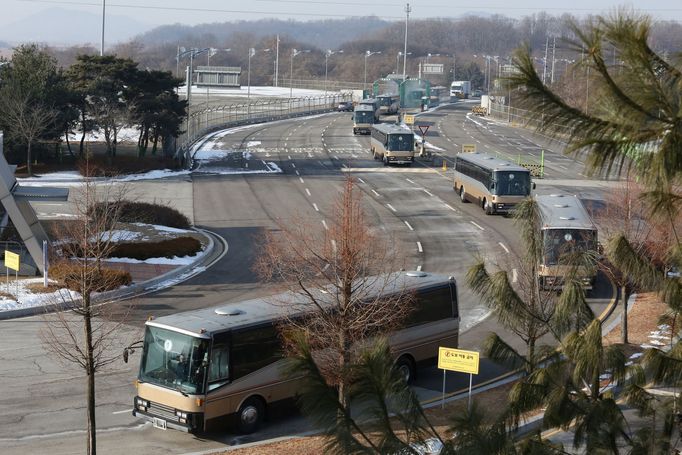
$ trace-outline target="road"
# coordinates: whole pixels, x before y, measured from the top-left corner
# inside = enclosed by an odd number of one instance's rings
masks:
[[[226,239],[229,252],[209,270],[177,286],[136,300],[122,339],[138,338],[145,318],[273,293],[273,287],[262,284],[251,269],[265,230],[276,228],[278,222],[305,222],[323,230],[346,173],[351,171],[364,195],[368,217],[405,255],[404,267],[454,275],[460,284],[462,327],[461,347],[478,350],[487,331],[500,329],[492,318],[485,319],[487,308],[462,285],[467,267],[480,256],[490,263],[506,267],[520,246],[512,219],[485,216],[479,207],[459,202],[452,190],[450,163],[463,144],[474,143],[481,151],[531,154],[538,159],[541,149],[545,149],[546,178],[538,183],[538,192],[569,191],[587,199],[600,199],[606,184],[585,178],[580,161],[562,156],[562,144],[549,143],[527,131],[507,127],[469,116],[470,104],[463,103],[420,115],[417,123],[432,125],[426,139],[441,150],[434,163],[419,163],[410,168],[384,168],[368,154],[369,138],[352,136],[349,113],[338,113],[242,128],[217,140],[215,148],[247,150],[251,168],[271,162],[282,169],[282,174],[219,175],[214,172],[230,164],[219,160],[204,164],[192,177],[192,215],[196,225],[211,230]],[[44,316],[0,322],[0,357],[5,365],[0,374],[7,389],[0,400],[0,445],[3,453],[75,453],[83,450],[85,418],[81,372],[65,369],[47,354],[39,339]],[[198,437],[173,431],[163,432],[142,424],[130,415],[138,356],[130,364],[116,364],[98,375],[98,444],[101,453],[186,453],[294,433],[310,428],[302,417],[277,419],[255,435],[244,437],[229,432]],[[440,394],[442,372],[427,369],[420,372],[417,390],[424,394]],[[610,289],[603,285],[593,303],[598,312],[607,305]],[[500,371],[496,367],[485,363],[479,381]],[[447,390],[459,388],[463,382],[453,374]],[[445,159],[449,170],[443,171],[440,159]]]

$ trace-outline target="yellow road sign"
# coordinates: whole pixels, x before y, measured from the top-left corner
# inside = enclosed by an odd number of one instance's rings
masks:
[[[476,145],[474,144],[463,144],[462,147],[462,152],[465,153],[472,153],[476,152]]]
[[[19,255],[9,251],[5,250],[5,257],[4,261],[5,267],[6,267],[13,270],[18,271],[20,267],[20,259]]]
[[[479,370],[479,353],[474,351],[469,351],[444,347],[439,347],[438,368],[446,370],[474,374],[478,374]]]
[[[404,117],[404,123],[409,125],[413,125],[415,116],[411,114],[405,114]]]

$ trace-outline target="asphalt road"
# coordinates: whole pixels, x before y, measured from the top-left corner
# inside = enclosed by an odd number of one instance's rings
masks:
[[[482,151],[538,157],[544,148],[547,173],[538,186],[538,192],[570,191],[586,199],[598,199],[611,184],[588,180],[579,161],[562,155],[561,143],[551,143],[526,131],[500,125],[468,114],[471,104],[463,103],[420,115],[417,124],[432,124],[426,140],[441,149],[433,162],[418,163],[412,167],[385,168],[370,157],[368,137],[353,136],[348,112],[254,126],[223,136],[214,147],[249,151],[251,169],[273,162],[284,171],[280,174],[220,175],[213,173],[229,164],[221,161],[206,162],[192,178],[192,208],[195,225],[211,230],[227,240],[229,252],[209,270],[175,287],[136,300],[122,341],[139,337],[145,318],[273,293],[273,287],[261,284],[251,269],[265,230],[276,228],[278,222],[306,222],[325,230],[325,221],[330,215],[334,198],[340,192],[345,172],[352,172],[363,192],[369,218],[404,254],[406,267],[454,275],[460,284],[460,311],[463,317],[461,347],[476,350],[488,331],[500,329],[492,318],[485,319],[487,308],[462,285],[466,268],[478,257],[485,257],[489,263],[508,267],[514,252],[518,252],[518,238],[512,220],[499,216],[485,216],[479,207],[461,203],[452,190],[451,162],[463,144],[474,143]],[[44,327],[43,316],[0,322],[0,356],[4,364],[0,374],[7,389],[0,399],[0,445],[3,453],[49,453],[53,455],[83,451],[85,416],[81,371],[65,369],[47,354],[38,336]],[[130,415],[138,357],[134,357],[131,364],[116,364],[97,376],[99,445],[100,453],[187,453],[294,433],[310,428],[302,417],[276,419],[255,435],[244,437],[229,432],[198,437],[173,431],[161,431],[140,423]],[[421,370],[417,387],[422,396],[439,395],[443,373],[434,369]],[[610,287],[602,282],[592,302],[596,312],[604,308],[610,297]],[[500,368],[486,363],[476,380],[483,380],[498,373]],[[450,374],[448,391],[461,387],[467,380]],[[449,164],[444,172],[440,161]]]

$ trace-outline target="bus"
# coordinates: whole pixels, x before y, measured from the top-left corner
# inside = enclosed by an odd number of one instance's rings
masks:
[[[284,363],[283,350],[277,327],[287,317],[305,316],[312,306],[305,306],[301,296],[290,292],[269,298],[250,300],[170,315],[147,321],[133,406],[133,415],[151,422],[156,427],[164,429],[171,428],[188,432],[200,432],[215,428],[227,419],[233,421],[240,432],[247,433],[256,431],[270,407],[295,398],[302,378],[285,376],[281,369]],[[389,334],[389,342],[395,357],[395,366],[408,383],[415,377],[417,366],[435,360],[440,346],[457,348],[458,344],[459,318],[456,282],[453,277],[417,271],[406,271],[370,278],[366,298],[369,303],[381,296],[410,295],[413,307],[403,327]],[[291,307],[281,302],[292,302]],[[334,294],[321,290],[321,294]]]
[[[399,112],[400,103],[400,99],[399,95],[393,94],[385,94],[381,95],[378,95],[376,99],[378,100],[380,114],[385,115],[393,115]]]
[[[531,194],[531,189],[535,189],[535,183],[531,181],[530,170],[526,168],[505,160],[483,153],[459,153],[455,159],[453,188],[463,202],[474,202],[483,208],[486,214],[491,215],[499,213],[504,214],[508,213],[520,202]]]
[[[543,252],[538,269],[538,274],[541,286],[545,289],[562,289],[566,276],[571,272],[579,281],[584,290],[592,290],[597,272],[596,263],[568,264],[565,260],[568,254],[585,253],[596,255],[598,247],[598,230],[584,206],[577,196],[564,194],[535,195],[539,217],[540,229],[543,245]]]
[[[386,123],[373,125],[371,129],[370,149],[375,160],[382,160],[384,165],[395,164],[404,164],[411,165],[414,160],[414,133],[408,128],[404,126]]]
[[[368,105],[360,104],[355,109],[353,115],[353,134],[356,135],[361,133],[366,134],[370,134],[372,126],[375,122],[375,111],[373,107]]]

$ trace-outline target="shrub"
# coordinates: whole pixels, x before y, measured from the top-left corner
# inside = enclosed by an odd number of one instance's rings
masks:
[[[184,236],[155,242],[123,242],[113,245],[112,251],[109,253],[109,257],[124,257],[142,260],[161,257],[172,258],[176,256],[180,257],[193,255],[201,250],[201,242],[193,237]]]
[[[143,223],[160,225],[183,229],[189,229],[192,225],[186,216],[175,209],[166,205],[141,202],[127,201],[121,201],[116,203],[97,203],[89,209],[88,216],[95,219],[103,219],[99,211],[104,210],[118,210],[119,214],[116,220],[120,222],[137,223]]]
[[[97,269],[94,263],[87,278],[89,284],[94,292],[101,292],[116,289],[122,286],[130,285],[132,278],[129,272],[103,267]],[[71,290],[82,293],[81,287],[83,283],[82,270],[82,266],[74,262],[62,261],[50,267],[51,277],[59,282],[61,286],[66,287]]]

